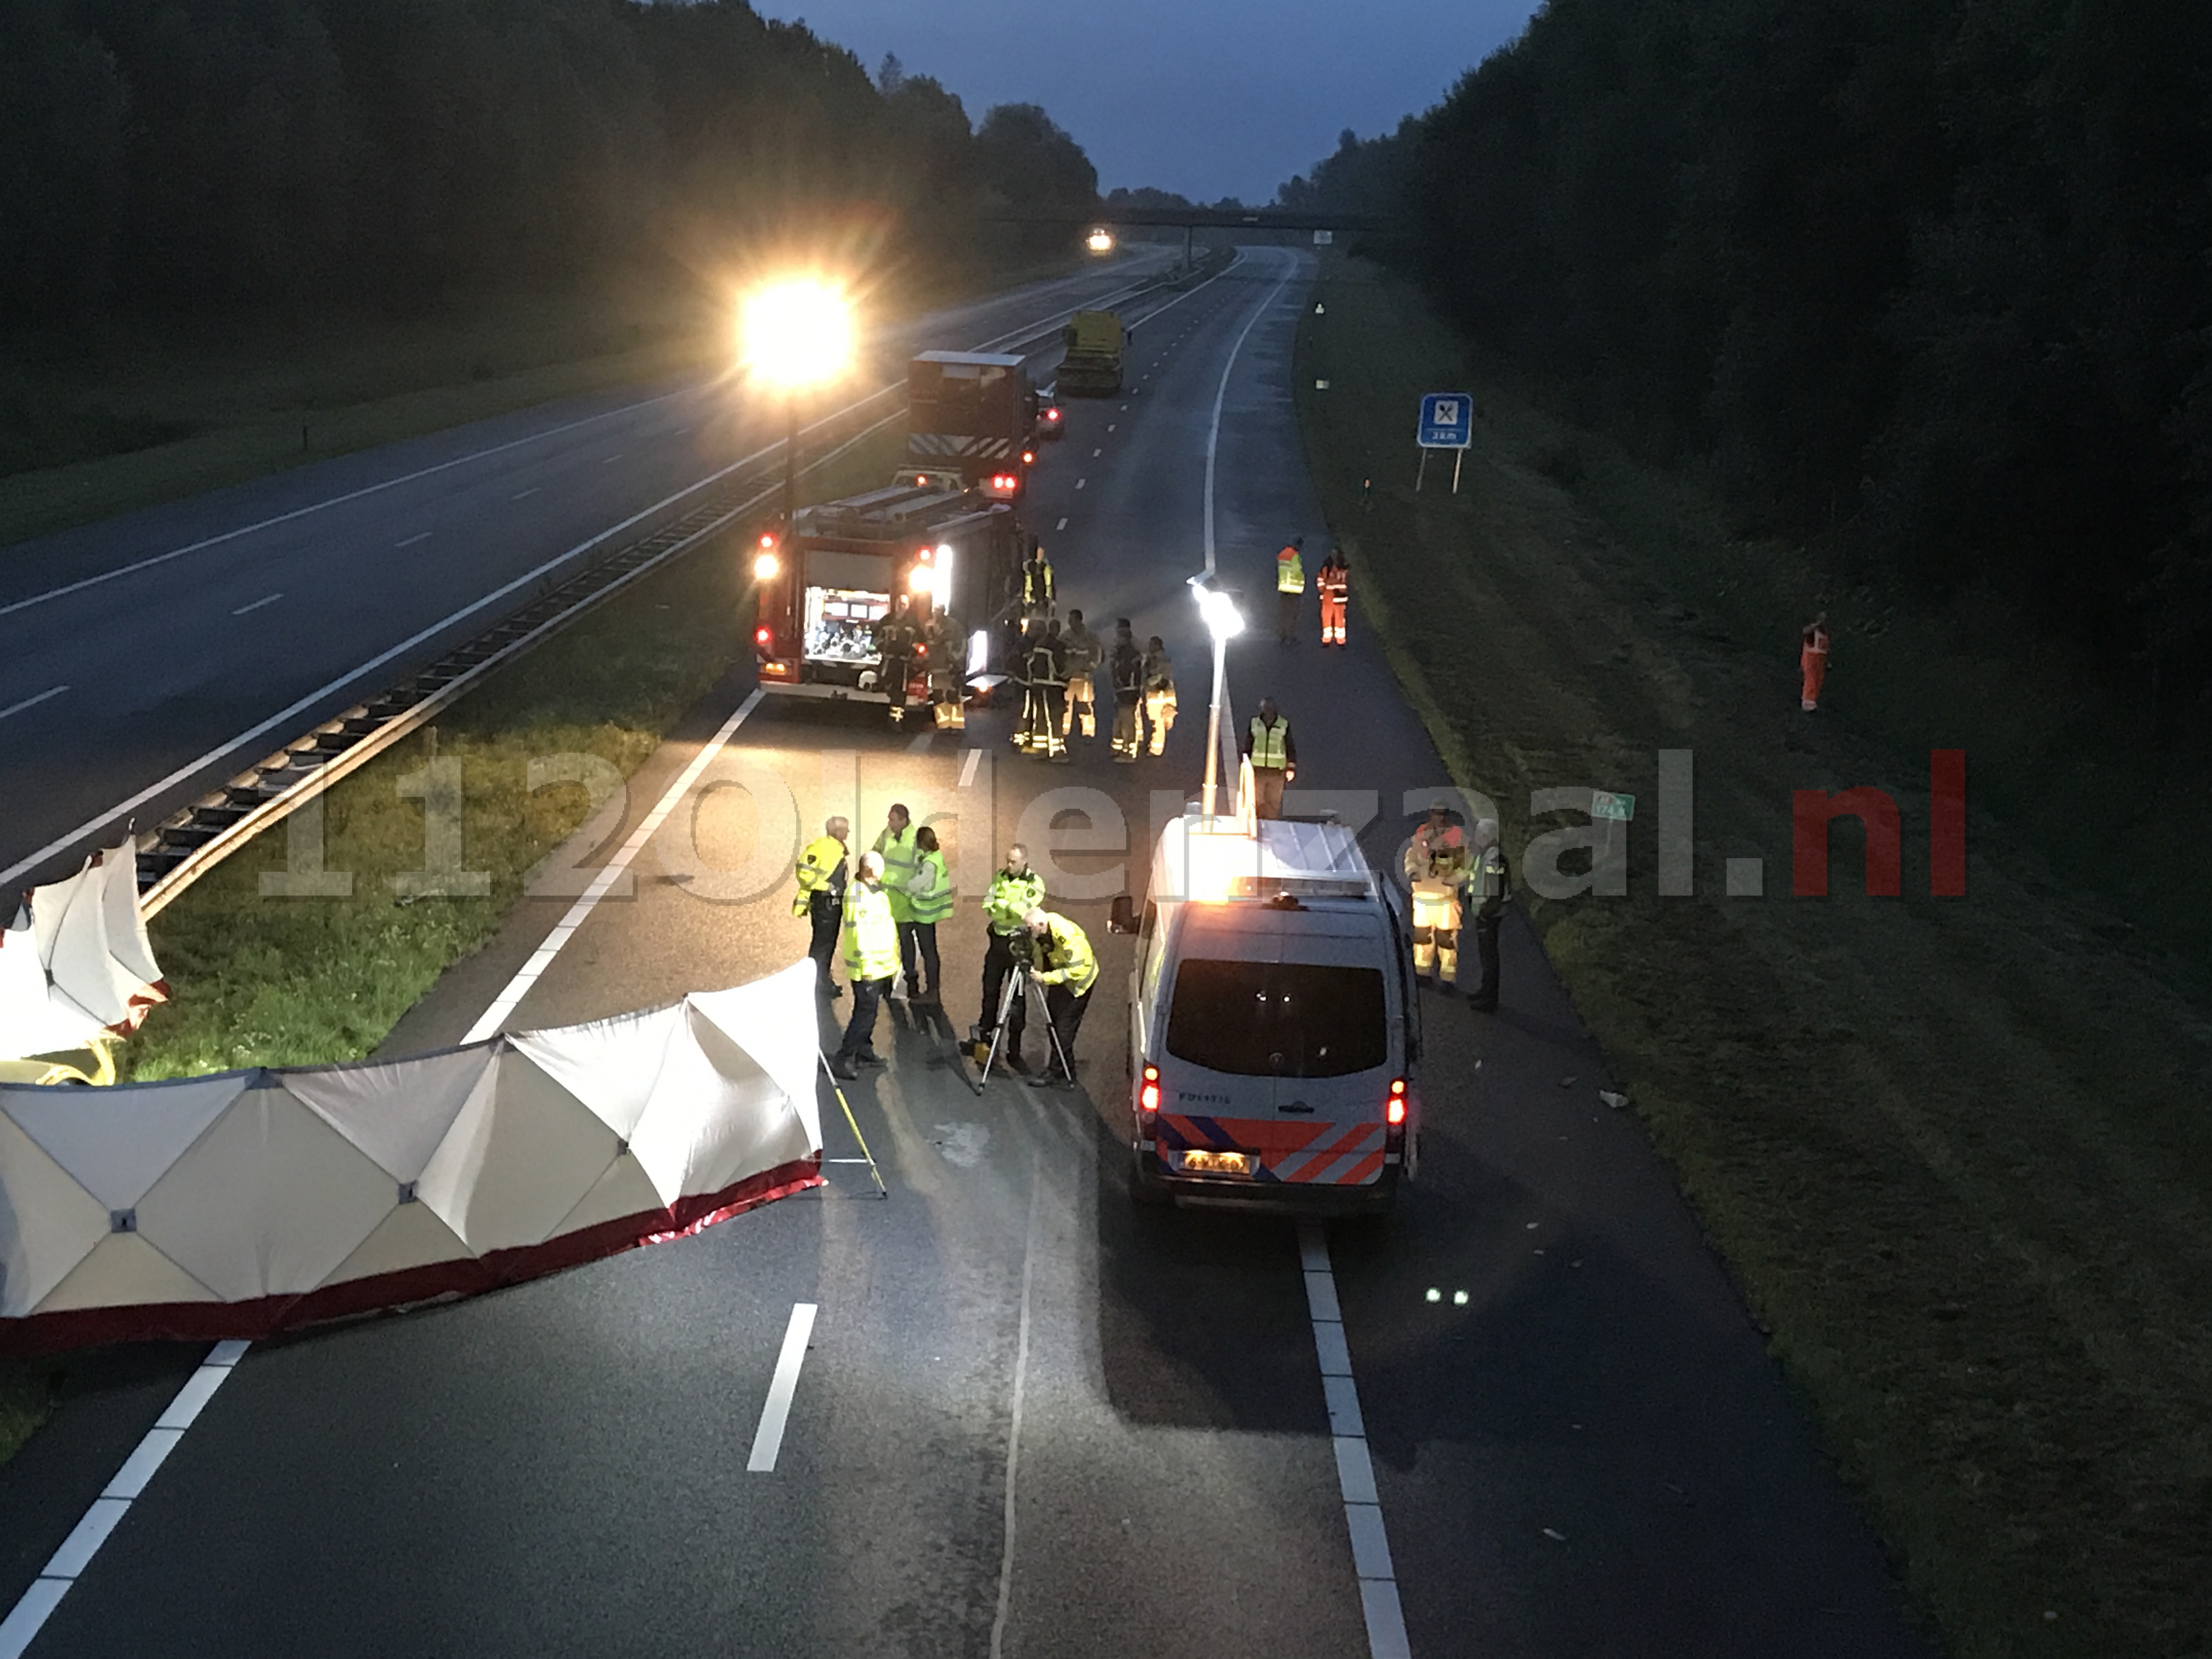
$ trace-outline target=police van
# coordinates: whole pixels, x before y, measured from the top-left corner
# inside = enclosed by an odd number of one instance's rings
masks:
[[[1415,1079],[1420,1048],[1418,1002],[1409,972],[1408,927],[1395,886],[1369,868],[1351,832],[1335,823],[1203,817],[1194,809],[1167,827],[1155,852],[1140,921],[1126,898],[1117,902],[1117,923],[1138,934],[1130,998],[1131,1191],[1135,1199],[1347,1210],[1385,1210],[1417,1170],[1421,1107]]]

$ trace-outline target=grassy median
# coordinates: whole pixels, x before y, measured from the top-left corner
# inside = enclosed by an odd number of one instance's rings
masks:
[[[1551,957],[1825,1433],[1827,1447],[1893,1551],[1910,1591],[1960,1655],[2191,1655],[2212,1651],[2212,1151],[2201,1091],[2212,1048],[2203,966],[2166,945],[2201,935],[2208,872],[2171,825],[2191,817],[2197,789],[2166,780],[2129,736],[2127,712],[1973,600],[1940,611],[1831,580],[1816,550],[1740,538],[1692,481],[1646,467],[1496,373],[1408,289],[1363,262],[1333,258],[1297,342],[1297,395],[1315,477],[1353,567],[1353,624],[1376,627],[1449,763],[1505,807],[1510,852],[1528,839],[1530,788],[1590,785],[1650,796],[1661,747],[1695,751],[1698,893],[1657,898],[1655,837],[1638,825],[1627,899],[1528,900]],[[1904,815],[1904,896],[1864,897],[1855,829],[1832,834],[1833,897],[1790,897],[1791,791],[1883,787]],[[1929,749],[1968,750],[1968,896],[1928,896]],[[1456,498],[1446,456],[1417,496],[1408,433],[1421,392],[1472,392],[1477,437]],[[1796,629],[1824,604],[1838,629],[1827,698],[1814,719],[1796,709]],[[1762,857],[1765,896],[1726,897],[1720,862]],[[2088,803],[2124,803],[2084,827]]]

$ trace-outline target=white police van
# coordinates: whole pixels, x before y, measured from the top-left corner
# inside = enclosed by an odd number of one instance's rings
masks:
[[[1338,823],[1201,817],[1194,808],[1162,834],[1139,921],[1126,898],[1116,902],[1118,925],[1138,934],[1130,998],[1131,1193],[1139,1202],[1168,1200],[1344,1210],[1383,1210],[1417,1171],[1421,1108],[1415,1079],[1421,1042],[1406,919],[1396,888],[1369,868],[1352,834]]]

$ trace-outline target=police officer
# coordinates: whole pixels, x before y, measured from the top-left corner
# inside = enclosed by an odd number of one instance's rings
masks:
[[[1072,739],[1079,720],[1084,738],[1096,738],[1095,675],[1103,653],[1099,640],[1085,624],[1082,611],[1071,610],[1066,631],[1062,637],[1063,674],[1066,683],[1066,708],[1062,724],[1062,736]]]
[[[987,946],[982,967],[981,1019],[974,1035],[978,1041],[987,1039],[996,1020],[1007,975],[1016,969],[1015,940],[1024,930],[1026,915],[1042,905],[1046,895],[1043,879],[1030,868],[1024,847],[1018,842],[1008,848],[1004,866],[995,874],[983,901],[987,921]],[[1025,998],[1017,995],[1010,1017],[1006,1063],[1015,1072],[1026,1069],[1019,1055],[1025,1026]]]
[[[1129,618],[1118,620],[1109,665],[1115,711],[1111,746],[1116,762],[1134,763],[1142,748],[1142,708],[1144,691],[1144,654],[1135,644]]]
[[[1056,1051],[1048,1056],[1044,1071],[1030,1081],[1038,1087],[1056,1083],[1072,1085],[1075,1042],[1099,972],[1096,956],[1084,931],[1070,920],[1037,907],[1026,914],[1024,923],[1033,942],[1034,961],[1030,978],[1046,989],[1047,1011],[1056,1041]],[[1070,1069],[1061,1070],[1062,1056]]]
[[[1474,911],[1474,927],[1481,978],[1468,1006],[1479,1012],[1495,1012],[1498,1005],[1498,927],[1504,906],[1510,901],[1510,873],[1499,840],[1498,822],[1486,818],[1477,821],[1473,836],[1474,858],[1468,882],[1468,902]]]
[[[854,994],[854,1006],[831,1066],[834,1076],[848,1080],[857,1076],[857,1066],[885,1063],[872,1048],[872,1033],[880,1004],[897,970],[897,937],[889,896],[882,886],[883,860],[872,851],[861,856],[854,879],[848,885],[843,907],[843,953]]]
[[[825,823],[824,832],[804,848],[796,866],[797,889],[792,905],[792,915],[810,918],[811,937],[808,955],[817,963],[820,991],[833,1000],[842,994],[832,975],[832,963],[836,952],[843,896],[847,886],[849,824],[844,817],[831,817]]]
[[[881,684],[888,695],[893,723],[902,722],[915,647],[921,638],[912,615],[909,595],[899,594],[891,611],[876,624],[873,644],[881,659]]]

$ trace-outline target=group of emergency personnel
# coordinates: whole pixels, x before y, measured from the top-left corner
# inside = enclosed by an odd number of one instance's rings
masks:
[[[1437,800],[1412,838],[1404,855],[1403,872],[1413,895],[1413,957],[1417,979],[1434,977],[1438,988],[1449,994],[1456,989],[1460,937],[1464,919],[1472,915],[1481,979],[1468,1004],[1479,1012],[1495,1012],[1498,1000],[1498,926],[1510,891],[1510,874],[1495,819],[1480,818],[1474,826],[1472,843],[1451,821],[1449,804]]]
[[[1345,647],[1348,642],[1346,623],[1349,593],[1349,569],[1341,547],[1333,544],[1327,558],[1316,573],[1316,584],[1320,601],[1322,646]],[[1277,555],[1278,639],[1280,645],[1295,643],[1307,580],[1303,562],[1304,538],[1296,536]]]
[[[880,682],[889,698],[891,720],[902,723],[918,663],[936,726],[941,729],[964,730],[963,637],[959,623],[948,610],[934,607],[925,619],[916,619],[909,596],[902,592],[873,627],[873,646],[881,657]]]
[[[811,921],[811,950],[823,995],[834,1000],[843,994],[831,975],[835,957],[842,953],[854,1004],[830,1068],[841,1079],[856,1078],[859,1067],[885,1064],[872,1045],[880,1005],[903,977],[908,1006],[942,1011],[941,964],[936,927],[952,913],[954,897],[939,837],[929,825],[915,826],[906,805],[893,804],[873,847],[852,864],[849,820],[833,816],[798,859],[793,914]],[[1009,976],[1018,974],[1042,989],[1054,1037],[1045,1063],[1030,1077],[1036,1085],[1071,1085],[1074,1044],[1098,975],[1097,958],[1085,932],[1070,919],[1046,908],[1045,883],[1030,866],[1024,846],[1011,846],[982,902],[987,930],[981,981],[981,1012],[975,1032],[986,1037],[997,1024]],[[1030,1073],[1021,1052],[1026,1025],[1027,991],[1019,985],[1006,1013],[1004,1063],[1015,1073]]]
[[[1030,554],[1022,567],[1022,605],[1009,659],[1023,702],[1012,743],[1024,753],[1053,761],[1066,762],[1072,738],[1096,738],[1101,678],[1113,700],[1109,743],[1116,762],[1133,764],[1145,751],[1161,756],[1177,711],[1173,663],[1160,635],[1139,647],[1127,618],[1117,620],[1111,645],[1103,643],[1086,624],[1081,609],[1071,609],[1064,623],[1054,614],[1054,572],[1041,544],[1032,541]]]

